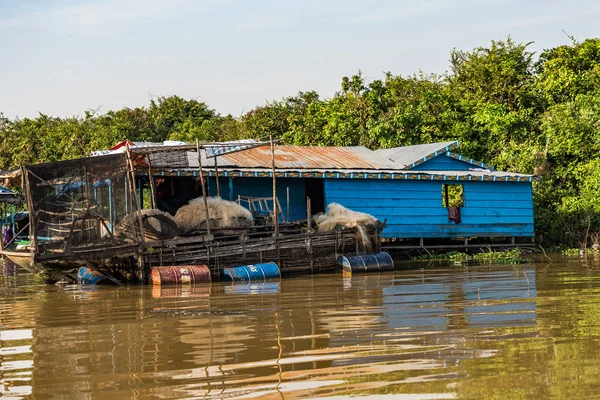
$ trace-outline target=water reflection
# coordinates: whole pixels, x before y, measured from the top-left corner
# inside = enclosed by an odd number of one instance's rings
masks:
[[[599,268],[592,259],[587,266],[559,259],[549,267],[543,265],[441,268],[399,271],[375,275],[344,276],[336,274],[286,279],[262,284],[229,285],[216,283],[193,287],[111,287],[83,288],[75,285],[47,286],[33,277],[6,267],[0,279],[0,388],[2,396],[71,397],[95,398],[103,394],[112,398],[297,398],[342,397],[351,395],[392,396],[396,398],[514,398],[589,397],[600,392],[597,382],[600,331]]]
[[[279,293],[281,285],[280,281],[276,281],[254,282],[248,282],[234,283],[225,287],[225,293],[230,294],[275,294]]]

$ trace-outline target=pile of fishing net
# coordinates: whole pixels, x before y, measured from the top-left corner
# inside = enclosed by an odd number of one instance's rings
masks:
[[[338,227],[345,228],[353,228],[358,226],[369,227],[378,227],[382,224],[378,219],[368,214],[351,210],[337,203],[330,203],[325,213],[317,215],[315,219],[318,231],[327,231],[332,230]]]
[[[208,197],[207,200],[209,224],[211,228],[219,229],[236,228],[250,228],[253,223],[252,213],[247,209],[233,201],[224,200],[219,197]],[[175,219],[180,228],[186,233],[202,230],[206,230],[206,215],[204,201],[202,197],[190,200],[188,204],[180,208],[175,215]]]
[[[317,231],[327,231],[339,228],[349,228],[356,229],[360,237],[364,251],[372,251],[375,245],[374,241],[377,237],[376,232],[380,232],[384,224],[376,218],[368,214],[351,210],[337,203],[330,203],[327,207],[326,212],[315,216],[314,219],[317,225]]]
[[[138,215],[141,220],[144,233],[144,239],[148,241],[157,240],[164,240],[171,239],[183,233],[175,220],[170,214],[154,209],[145,209],[137,212],[129,214],[116,226],[115,233],[117,237],[135,240],[141,238],[139,230],[139,222]]]

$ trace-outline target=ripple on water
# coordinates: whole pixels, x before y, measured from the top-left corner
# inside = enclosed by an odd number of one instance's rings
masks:
[[[600,268],[592,262],[581,264],[559,261],[546,265],[435,268],[346,277],[334,274],[286,279],[265,284],[227,285],[217,283],[190,288],[114,287],[81,288],[75,285],[46,286],[30,275],[9,269],[0,278],[0,390],[3,397],[73,397],[74,393],[96,397],[104,394],[113,398],[346,398],[352,395],[377,399],[536,398],[592,397],[600,392],[597,380],[600,355],[596,344],[600,334]]]

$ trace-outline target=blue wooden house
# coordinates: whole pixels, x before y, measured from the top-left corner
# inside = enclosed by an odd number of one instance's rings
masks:
[[[335,202],[354,210],[368,213],[387,223],[382,236],[389,238],[460,238],[483,237],[534,237],[534,220],[532,186],[536,176],[494,170],[493,166],[464,157],[455,152],[460,144],[456,141],[370,151],[363,147],[276,146],[275,157],[278,197],[286,219],[297,220],[306,219],[306,196],[311,198],[313,213],[325,210],[327,204]],[[218,190],[222,198],[235,200],[240,196],[267,197],[272,196],[271,153],[269,147],[259,147],[248,150],[219,156],[215,159],[202,156],[210,195],[216,195]],[[152,165],[158,168],[154,179],[161,179],[162,190],[172,193],[171,207],[178,207],[199,194],[199,185],[193,183],[193,177],[198,175],[197,153],[189,152],[186,160],[172,161],[161,160],[160,155],[153,155]],[[290,201],[287,205],[288,190]]]

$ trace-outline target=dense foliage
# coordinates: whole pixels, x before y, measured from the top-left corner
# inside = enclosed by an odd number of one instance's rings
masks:
[[[495,164],[498,169],[543,175],[543,181],[535,184],[536,222],[538,235],[547,244],[565,244],[582,247],[600,242],[600,39],[591,39],[543,51],[537,58],[525,44],[516,43],[510,39],[468,51],[454,50],[450,58],[450,72],[442,76],[421,74],[405,77],[387,73],[383,79],[367,82],[360,74],[342,79],[341,88],[332,98],[324,99],[312,90],[259,106],[238,118],[219,114],[204,103],[175,96],[157,98],[147,107],[110,111],[104,114],[87,111],[83,117],[57,118],[41,114],[35,119],[7,119],[0,112],[0,169],[13,169],[23,164],[57,160],[87,155],[93,150],[107,148],[126,138],[136,141],[191,140],[228,140],[273,134],[289,144],[308,145],[363,145],[371,148],[390,147],[448,140],[461,140],[461,154]]]

